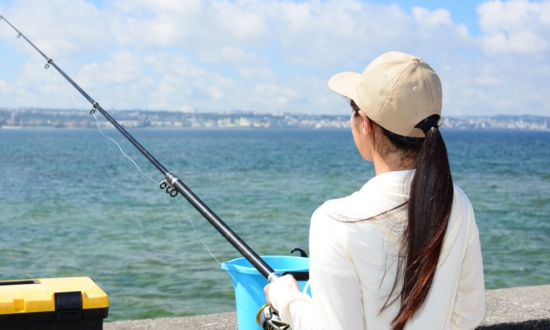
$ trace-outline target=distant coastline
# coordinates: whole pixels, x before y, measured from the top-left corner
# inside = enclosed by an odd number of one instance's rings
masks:
[[[160,111],[132,110],[112,110],[111,114],[123,127],[182,128],[208,128],[217,129],[242,128],[269,129],[277,128],[282,129],[350,129],[349,117],[344,115],[321,115],[299,114],[283,112],[262,113],[258,112],[236,111],[213,113]],[[38,108],[0,108],[0,129],[32,128],[97,128],[97,123],[88,111],[81,110],[44,109]],[[498,115],[483,117],[446,117],[442,118],[443,129],[460,130],[470,129],[550,131],[548,124],[550,117],[524,115],[520,116]],[[113,128],[112,124],[99,116],[101,128]]]

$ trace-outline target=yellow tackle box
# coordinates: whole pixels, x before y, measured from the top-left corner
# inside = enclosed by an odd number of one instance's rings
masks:
[[[90,277],[75,277],[70,278],[33,279],[0,281],[0,329],[19,330],[99,330],[103,329],[103,320],[108,316],[109,298]]]

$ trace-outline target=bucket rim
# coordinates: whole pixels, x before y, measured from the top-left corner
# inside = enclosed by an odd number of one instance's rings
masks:
[[[259,256],[269,265],[277,272],[291,271],[298,272],[309,272],[309,258],[293,256],[285,256],[269,255],[267,256]],[[242,273],[247,274],[260,275],[260,272],[253,267],[243,256],[239,258],[233,259],[222,263],[221,268],[228,271]],[[287,267],[283,267],[280,265],[274,267],[269,261],[274,261],[275,258],[279,261],[282,259],[292,260],[294,264]],[[243,260],[245,264],[243,266]],[[300,262],[304,264],[302,266]],[[298,262],[298,265],[295,264]]]

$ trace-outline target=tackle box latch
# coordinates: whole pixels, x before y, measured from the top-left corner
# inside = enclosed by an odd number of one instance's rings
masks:
[[[77,291],[75,292],[67,292],[55,293],[55,317],[57,322],[73,322],[82,320],[82,299],[81,292]]]

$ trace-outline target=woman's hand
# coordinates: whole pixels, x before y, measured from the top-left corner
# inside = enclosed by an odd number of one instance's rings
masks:
[[[269,295],[271,290],[273,294],[281,290],[292,290],[300,292],[299,286],[297,282],[293,276],[289,274],[275,280],[264,287],[264,292],[266,295],[266,301],[273,309],[277,311],[277,309],[273,306]]]

